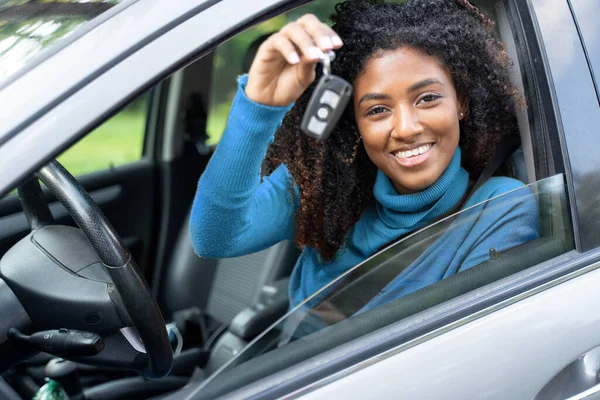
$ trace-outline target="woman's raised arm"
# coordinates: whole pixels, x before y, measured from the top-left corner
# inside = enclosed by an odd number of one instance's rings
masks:
[[[299,193],[296,187],[292,192],[293,183],[284,164],[261,182],[260,167],[268,146],[285,113],[315,79],[315,65],[321,58],[322,52],[341,47],[342,43],[336,33],[309,13],[295,22],[290,23],[266,40],[260,47],[250,69],[249,75],[240,78],[238,92],[232,106],[225,132],[199,183],[192,210],[190,230],[194,248],[198,255],[208,257],[233,257],[261,250],[284,239],[294,239],[294,219],[299,205]]]

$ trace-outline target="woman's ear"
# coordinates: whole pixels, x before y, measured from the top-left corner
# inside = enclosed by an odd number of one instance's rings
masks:
[[[464,99],[459,99],[458,104],[458,108],[457,112],[459,121],[464,119],[464,118],[468,113],[468,100]]]

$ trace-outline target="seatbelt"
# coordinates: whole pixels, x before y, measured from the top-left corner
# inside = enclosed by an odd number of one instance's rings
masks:
[[[331,315],[332,307],[347,317],[352,315],[364,307],[373,297],[370,293],[374,291],[378,293],[393,279],[416,260],[420,254],[436,240],[431,240],[414,251],[408,253],[404,261],[405,265],[402,269],[393,271],[393,275],[383,279],[374,271],[373,276],[368,278],[373,281],[371,291],[356,291],[349,290],[357,280],[369,272],[358,268],[353,271],[324,298],[314,307],[312,312],[321,315]],[[473,195],[510,157],[520,147],[520,136],[506,136],[499,144],[494,154],[474,184],[467,189],[467,194],[449,211],[429,222],[431,225],[458,212],[469,200]],[[397,238],[378,249],[375,253],[403,239],[414,232],[410,232]],[[366,295],[360,298],[360,292]],[[362,282],[368,286],[369,282]],[[329,320],[333,323],[338,322]],[[383,271],[380,275],[386,273]]]
[[[505,136],[499,144],[494,154],[479,177],[472,189],[468,197],[464,203],[466,203],[472,196],[488,179],[492,177],[497,170],[514,154],[521,144],[520,136]]]

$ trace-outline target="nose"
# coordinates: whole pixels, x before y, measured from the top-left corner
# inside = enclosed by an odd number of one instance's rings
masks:
[[[391,136],[396,139],[408,142],[412,142],[422,131],[422,127],[418,113],[410,107],[406,106],[399,106],[395,109]]]

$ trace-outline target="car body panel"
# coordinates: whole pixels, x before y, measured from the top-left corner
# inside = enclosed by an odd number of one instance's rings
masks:
[[[431,339],[415,345],[410,343],[374,358],[352,368],[341,379],[331,382],[322,382],[323,386],[301,396],[302,391],[286,398],[318,399],[335,398],[357,399],[362,398],[432,399],[533,399],[552,377],[579,356],[600,344],[600,315],[594,307],[582,308],[582,304],[595,304],[600,301],[600,269],[592,271],[537,294]]]

